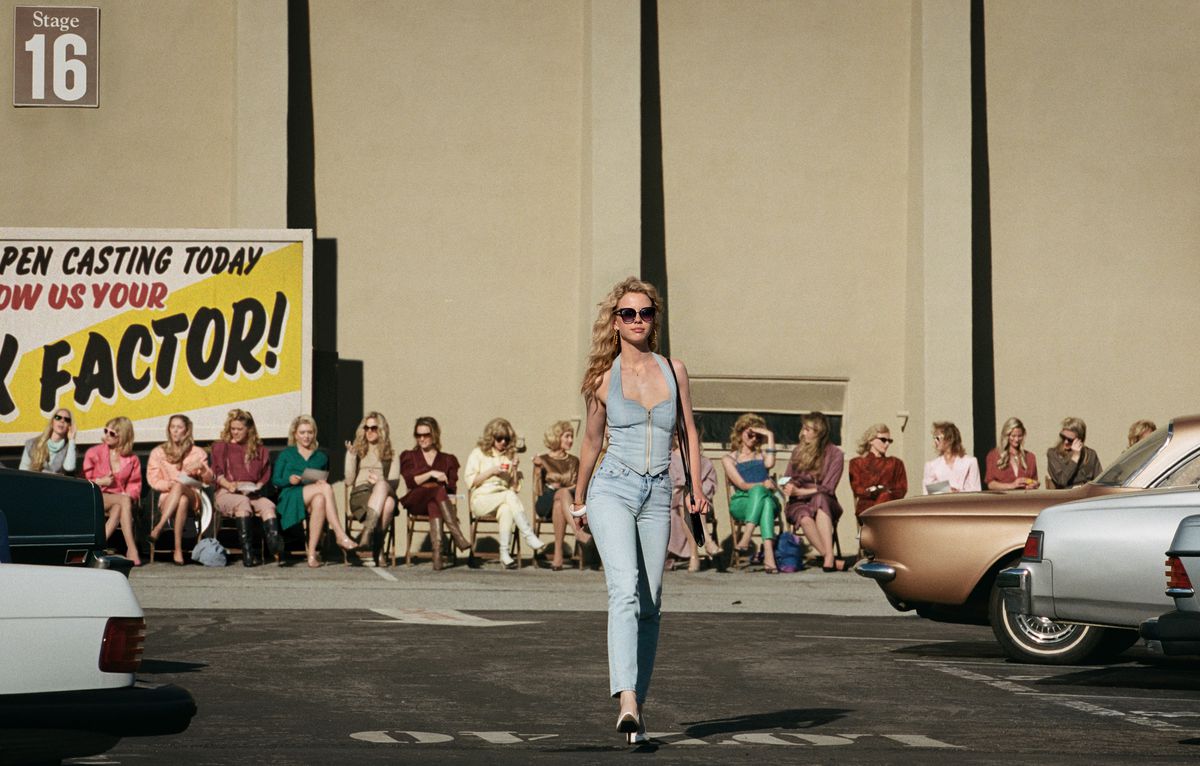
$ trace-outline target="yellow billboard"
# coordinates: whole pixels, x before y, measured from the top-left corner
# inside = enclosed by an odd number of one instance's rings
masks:
[[[0,229],[0,446],[18,445],[41,432],[50,416],[60,407],[72,410],[81,441],[98,441],[102,427],[119,414],[133,420],[137,442],[162,442],[168,417],[180,411],[192,417],[197,440],[217,438],[227,411],[235,406],[252,411],[262,437],[285,437],[290,420],[311,407],[311,232],[306,230],[202,230]]]

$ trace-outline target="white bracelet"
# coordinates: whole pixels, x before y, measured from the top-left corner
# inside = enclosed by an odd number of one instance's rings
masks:
[[[586,504],[579,506],[578,510],[571,510],[570,513],[572,517],[576,518],[580,518],[586,515]]]

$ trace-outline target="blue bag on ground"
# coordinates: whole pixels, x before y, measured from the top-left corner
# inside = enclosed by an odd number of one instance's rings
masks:
[[[192,552],[192,559],[199,562],[205,566],[216,567],[226,567],[227,552],[216,539],[206,537],[197,542]]]
[[[784,531],[778,536],[775,542],[775,557],[778,568],[781,573],[788,573],[800,571],[804,568],[803,557],[803,546],[798,536],[793,533]]]

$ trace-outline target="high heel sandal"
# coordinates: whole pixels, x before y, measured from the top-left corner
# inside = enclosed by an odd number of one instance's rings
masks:
[[[634,745],[649,742],[644,715],[638,715],[638,726],[636,731],[626,734],[627,744]]]
[[[626,711],[620,714],[617,723],[616,728],[617,732],[627,736],[627,741],[632,742],[632,738],[642,727],[640,717],[636,712]]]
[[[338,543],[339,546],[345,550],[350,551],[355,550],[360,546],[348,536],[344,536]]]
[[[324,566],[315,553],[307,553],[307,566],[310,568],[318,568]]]

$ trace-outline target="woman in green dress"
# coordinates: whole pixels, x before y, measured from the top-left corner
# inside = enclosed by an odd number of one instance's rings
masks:
[[[336,535],[339,547],[351,552],[358,546],[347,534],[339,518],[332,489],[327,480],[304,481],[302,476],[306,469],[328,471],[328,456],[318,448],[316,423],[309,415],[300,415],[292,422],[289,432],[289,446],[281,452],[275,462],[272,481],[280,489],[277,513],[285,530],[302,522],[307,512],[311,515],[306,553],[308,566],[316,568],[322,565],[316,553],[321,534],[326,523]]]

